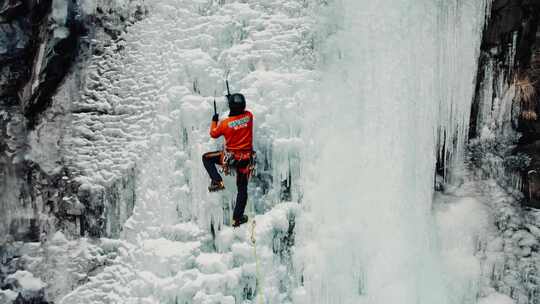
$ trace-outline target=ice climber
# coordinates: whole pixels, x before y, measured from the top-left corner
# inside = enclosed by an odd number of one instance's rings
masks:
[[[237,227],[248,221],[248,217],[244,213],[248,197],[247,189],[248,185],[248,181],[254,167],[253,136],[253,116],[251,112],[245,110],[246,104],[245,98],[242,94],[236,93],[227,95],[229,109],[230,109],[229,116],[220,122],[217,111],[212,118],[210,130],[210,136],[213,138],[218,138],[223,135],[225,139],[225,147],[223,151],[217,151],[205,153],[202,158],[203,163],[211,179],[211,183],[208,189],[211,192],[223,190],[225,187],[222,178],[216,169],[216,165],[222,166],[224,175],[228,175],[232,170],[236,171],[236,179],[237,191],[236,204],[233,215],[233,227]]]

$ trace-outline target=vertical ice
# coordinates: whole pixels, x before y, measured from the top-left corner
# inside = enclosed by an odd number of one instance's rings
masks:
[[[307,253],[304,260],[304,292],[299,292],[298,302],[315,303],[439,303],[455,303],[453,293],[461,291],[448,291],[444,271],[438,257],[435,227],[432,221],[431,208],[436,157],[440,148],[443,155],[461,154],[467,128],[481,30],[485,13],[486,1],[466,0],[439,1],[425,0],[394,0],[372,1],[335,1],[328,18],[338,21],[337,32],[328,38],[323,56],[325,65],[321,93],[308,116],[305,137],[313,143],[305,153],[305,172],[311,175],[305,185],[305,201],[311,211],[313,225],[304,224],[303,228],[313,232],[314,237],[304,243]]]

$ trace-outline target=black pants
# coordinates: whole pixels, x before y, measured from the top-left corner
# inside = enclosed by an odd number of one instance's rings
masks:
[[[249,165],[249,161],[245,160],[244,161],[240,161],[236,167],[236,178],[237,192],[236,203],[233,215],[233,219],[238,220],[242,218],[247,203],[248,195],[247,191],[248,183],[248,175],[239,171],[244,168],[245,168]],[[216,151],[210,152],[204,154],[202,158],[203,164],[209,175],[212,180],[217,182],[222,181],[222,177],[220,175],[217,170],[216,165],[221,165],[222,157],[222,151]]]

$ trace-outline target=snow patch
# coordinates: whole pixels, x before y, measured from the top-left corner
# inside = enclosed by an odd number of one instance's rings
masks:
[[[24,292],[29,291],[38,291],[44,288],[46,285],[41,279],[37,278],[31,273],[23,270],[20,270],[10,275],[6,278],[6,282],[10,283],[15,283],[17,289]]]
[[[505,295],[498,293],[493,293],[486,297],[480,298],[477,304],[515,304],[515,301],[509,297]]]
[[[223,273],[230,267],[226,266],[230,264],[230,256],[217,253],[201,253],[196,259],[196,263],[201,272],[206,274],[213,273]]]
[[[81,0],[80,3],[80,7],[81,7],[83,12],[88,15],[94,14],[97,6],[97,1],[95,0]]]
[[[482,273],[480,257],[476,254],[481,242],[487,237],[491,224],[487,207],[478,200],[473,197],[456,197],[439,194],[436,198],[436,216],[439,232],[442,256],[445,264],[446,273],[448,273],[447,281],[452,297],[463,297],[453,300],[459,302],[473,301],[475,295],[480,289],[479,283]]]
[[[66,23],[68,10],[68,3],[70,2],[63,0],[53,0],[52,9],[52,14],[51,14],[53,19],[57,24],[62,26]]]
[[[14,302],[18,295],[18,293],[14,291],[10,290],[0,290],[0,301],[1,303],[10,304]]]

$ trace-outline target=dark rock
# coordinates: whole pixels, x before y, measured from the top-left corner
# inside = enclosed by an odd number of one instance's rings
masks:
[[[36,297],[32,297],[28,299],[24,298],[20,292],[18,296],[16,299],[13,304],[50,304],[50,302],[45,301],[43,297],[43,295],[39,295]]]
[[[79,188],[77,194],[81,204],[85,206],[83,217],[81,219],[81,234],[87,234],[93,237],[107,236],[114,237],[119,236],[121,226],[131,214],[135,203],[135,192],[136,170],[134,169],[122,179],[117,181],[110,188]]]
[[[483,34],[477,79],[476,93],[473,102],[470,121],[469,138],[478,137],[479,125],[478,118],[481,106],[482,92],[487,77],[493,77],[492,87],[493,91],[493,99],[502,98],[504,93],[497,86],[501,80],[509,85],[513,76],[530,65],[531,55],[538,42],[536,36],[540,19],[540,1],[506,0],[496,0],[492,5],[491,14]],[[515,50],[513,46],[514,40],[516,40]]]
[[[540,193],[536,193],[540,187],[540,181],[533,172],[540,171],[540,154],[536,141],[540,140],[540,122],[530,118],[539,113],[540,108],[537,101],[525,102],[523,98],[517,95],[511,100],[504,99],[511,88],[516,85],[516,80],[525,82],[530,81],[537,91],[540,92],[540,66],[536,67],[535,55],[537,51],[540,56],[540,1],[506,0],[495,0],[492,5],[491,14],[485,29],[482,42],[475,97],[472,104],[469,135],[470,139],[477,138],[485,125],[495,125],[494,132],[500,145],[491,151],[503,159],[503,165],[509,164],[508,159],[521,153],[530,159],[529,165],[524,167],[505,167],[504,171],[506,176],[513,175],[522,177],[521,183],[516,183],[515,178],[495,177],[507,188],[520,187],[526,200],[525,204],[533,206],[540,206]],[[511,110],[510,116],[501,121],[497,121],[497,108],[510,106]],[[481,113],[491,112],[495,113],[491,121],[482,121]],[[511,105],[503,104],[501,100],[512,103]],[[538,100],[538,95],[530,100]]]
[[[0,80],[0,98],[10,97],[13,99],[19,99],[18,105],[20,103],[19,92],[23,85],[30,80],[32,69],[27,67],[33,66],[32,61],[37,56],[40,36],[50,10],[51,1],[42,1],[38,4],[27,7],[22,4],[16,5],[12,3],[14,1],[8,1],[4,6],[8,7],[4,14],[0,14],[3,18],[0,22],[0,64],[2,72]],[[9,9],[9,7],[15,7],[21,9]],[[9,18],[5,18],[6,14]]]
[[[100,190],[88,193],[79,189],[80,185],[75,179],[77,172],[69,172],[67,165],[62,162],[61,152],[56,147],[65,130],[69,130],[71,103],[78,98],[84,73],[85,61],[106,44],[110,44],[132,23],[143,18],[146,12],[141,6],[127,15],[126,11],[116,11],[110,8],[99,9],[93,14],[85,14],[75,1],[69,1],[65,25],[51,17],[52,0],[34,0],[22,1],[10,0],[0,2],[0,135],[4,140],[0,141],[0,209],[0,244],[16,240],[27,241],[36,241],[46,238],[48,233],[61,230],[67,235],[73,237],[84,235],[97,236],[117,236],[123,223],[132,212],[134,201],[135,168],[124,177]],[[47,149],[42,160],[27,157],[36,141],[45,141],[39,144]],[[51,132],[60,132],[55,139]],[[51,138],[40,138],[41,134]]]
[[[528,198],[525,204],[527,206],[540,209],[540,173],[535,170],[531,170],[529,173],[528,171],[525,180],[524,188],[527,198]]]
[[[538,220],[533,217],[539,212],[526,207],[540,208],[540,123],[535,118],[539,112],[538,95],[531,95],[530,91],[540,92],[540,63],[537,59],[540,45],[540,1],[516,0],[496,0],[492,2],[491,15],[485,28],[482,42],[476,86],[476,92],[472,106],[469,135],[469,160],[478,168],[473,172],[482,179],[494,180],[498,183],[497,187],[491,185],[490,193],[500,186],[504,191],[504,196],[499,195],[491,203],[493,207],[494,223],[503,242],[491,248],[503,254],[504,258],[496,261],[493,265],[490,284],[496,291],[508,295],[518,303],[537,303],[538,283],[535,278],[536,274],[538,243],[537,238],[532,231],[538,231],[537,225]],[[522,88],[528,89],[527,96]],[[487,128],[486,136],[481,136]]]

